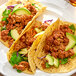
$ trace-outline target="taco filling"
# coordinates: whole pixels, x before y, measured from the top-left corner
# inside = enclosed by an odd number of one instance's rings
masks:
[[[21,33],[24,28],[25,28],[29,21],[31,21],[34,16],[35,16],[39,9],[39,8],[36,7],[34,3],[27,3],[27,5],[20,3],[22,4],[17,4],[9,6],[7,6],[7,7],[3,13],[2,15],[2,19],[0,23],[1,25],[1,38],[4,42],[8,41],[9,47],[12,45],[13,41],[17,39]]]
[[[43,34],[45,29],[50,25],[48,22],[44,23],[39,22],[38,26],[36,20],[34,24],[31,28],[31,30],[30,28],[27,32],[26,30],[26,34],[25,32],[18,41],[16,44],[15,42],[14,49],[16,52],[13,53],[11,58],[10,59],[9,63],[10,61],[10,64],[14,67],[12,68],[16,69],[20,71],[24,71],[26,68],[30,69],[29,63],[28,60],[28,51],[33,43],[39,35]],[[14,65],[12,65],[12,64],[13,64]]]
[[[38,59],[42,59],[43,63],[42,61],[41,65],[43,69],[48,68],[52,67],[50,66],[59,67],[60,64],[64,65],[65,64],[68,62],[68,58],[72,58],[75,57],[76,53],[76,45],[75,47],[76,43],[76,36],[74,35],[75,29],[74,25],[68,26],[70,25],[64,24],[66,25],[61,25],[56,29],[54,30],[50,36],[46,37],[45,42],[45,46],[43,47],[44,51],[46,54],[47,55]]]

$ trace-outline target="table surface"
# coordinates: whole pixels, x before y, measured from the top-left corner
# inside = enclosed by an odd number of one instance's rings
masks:
[[[71,9],[73,11],[69,13],[72,13],[74,19],[76,20],[76,7],[74,7],[69,4],[64,0],[45,0],[47,1],[43,0],[38,0],[36,1],[45,2],[49,2],[57,5],[61,7],[62,5],[64,9],[69,10]],[[0,5],[8,1],[9,0],[0,0]],[[76,73],[72,75],[72,76],[76,76]],[[0,72],[0,76],[4,76],[1,74]],[[66,2],[63,2],[64,1]],[[65,5],[66,5],[66,6],[65,7]],[[74,22],[75,22],[75,21],[74,20]]]

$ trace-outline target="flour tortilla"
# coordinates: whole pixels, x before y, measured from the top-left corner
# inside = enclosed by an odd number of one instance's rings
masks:
[[[60,64],[58,68],[56,68],[53,66],[52,66],[49,68],[43,69],[41,65],[42,61],[43,60],[37,58],[40,57],[46,56],[45,52],[44,52],[43,48],[45,44],[45,41],[46,37],[47,37],[52,34],[52,32],[60,26],[60,25],[69,24],[69,25],[74,24],[75,28],[76,26],[76,24],[68,22],[61,21],[59,18],[56,22],[51,25],[46,29],[44,34],[37,48],[37,50],[34,57],[34,60],[37,67],[38,68],[43,71],[45,72],[52,73],[65,73],[70,71],[76,68],[76,57],[72,59],[70,58],[68,59],[68,63],[67,63],[63,65]],[[76,36],[76,32],[75,30],[75,34]]]
[[[39,43],[42,36],[41,34],[33,43],[31,47],[28,51],[28,59],[30,67],[30,70],[26,69],[27,70],[23,71],[24,73],[33,74],[36,72],[36,64],[35,66],[33,55],[35,51],[33,50],[37,48],[38,43]],[[30,30],[33,26],[38,25],[40,26],[42,24],[38,21],[34,20],[31,25],[27,30],[23,32],[24,33],[20,35],[20,36],[13,44],[10,48],[10,49],[7,54],[7,57],[8,61],[9,61],[12,55],[12,53],[16,51],[15,49],[14,51],[14,48],[15,44],[19,42],[19,40],[26,32]]]
[[[31,24],[43,11],[47,8],[45,7],[40,3],[34,0],[9,0],[4,6],[3,8],[3,5],[0,9],[1,10],[3,11],[0,11],[0,22],[2,17],[2,13],[6,8],[6,6],[13,5],[13,4],[17,4],[18,1],[20,1],[25,4],[27,4],[27,1],[31,2],[29,3],[34,3],[39,7],[39,11],[37,13],[32,19],[33,20],[29,21],[27,25],[22,32],[22,33],[29,28],[30,25],[31,27]],[[0,28],[0,42],[1,42],[6,46],[9,48],[8,41],[4,42],[5,41],[1,40],[1,26]]]

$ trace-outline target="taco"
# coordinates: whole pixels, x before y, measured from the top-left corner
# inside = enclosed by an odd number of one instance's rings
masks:
[[[9,62],[13,67],[13,68],[18,70],[16,71],[28,73],[30,74],[35,73],[36,69],[36,67],[34,61],[34,57],[33,59],[34,55],[34,54],[36,50],[37,46],[41,39],[42,35],[47,27],[50,25],[48,22],[42,23],[40,21],[34,20],[31,25],[27,30],[23,32],[24,33],[20,35],[20,36],[13,44],[10,48],[9,53],[8,51],[7,56]],[[30,51],[31,50],[33,51]]]
[[[41,70],[45,72],[52,73],[63,73],[68,72],[76,68],[75,62],[76,64],[76,24],[68,22],[61,21],[59,18],[57,21],[47,28],[37,48],[37,50],[35,54],[34,59],[36,66]]]
[[[23,32],[23,29],[25,31],[30,25],[34,19],[38,17],[45,9],[47,7],[45,7],[40,3],[33,0],[27,0],[29,1],[24,0],[20,0],[22,1],[18,0],[9,0],[5,5],[4,7],[0,8],[0,10],[2,10],[0,14],[0,27],[1,25],[0,30],[0,35],[1,33],[0,37],[0,41],[4,44],[6,45],[4,46],[10,47],[15,40],[18,39],[19,35]]]

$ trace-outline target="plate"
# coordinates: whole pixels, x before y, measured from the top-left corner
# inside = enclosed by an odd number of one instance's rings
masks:
[[[17,71],[13,69],[9,63],[8,63],[6,54],[9,49],[6,47],[1,43],[0,44],[0,72],[4,74],[6,76],[62,76],[60,75],[65,76],[63,75],[68,76],[74,73],[75,71],[76,73],[76,70],[70,71],[72,72],[64,73],[54,73],[56,74],[52,73],[54,74],[51,73],[51,74],[43,72],[37,69],[36,72],[36,74],[34,75],[30,75],[22,73],[17,73]],[[45,12],[43,13],[36,19],[43,22],[46,20],[50,20],[53,19],[53,20],[52,24],[54,22],[59,18],[62,20],[66,21],[75,22],[73,17],[73,20],[72,17],[68,12],[70,11],[61,8],[61,7],[58,6],[50,3],[43,3],[48,6],[46,10],[47,11],[43,11]],[[0,8],[3,7],[7,7],[4,5],[3,4]],[[3,8],[2,10],[4,10]]]

